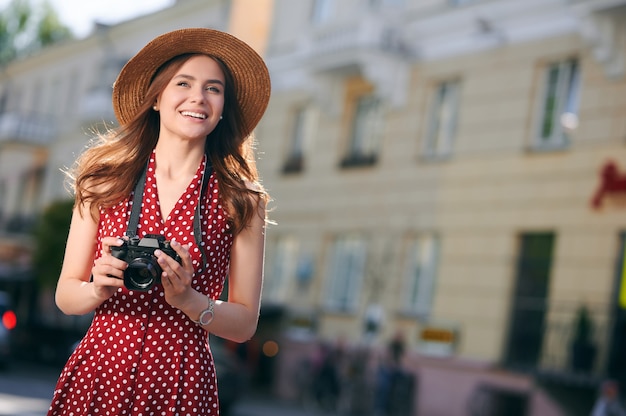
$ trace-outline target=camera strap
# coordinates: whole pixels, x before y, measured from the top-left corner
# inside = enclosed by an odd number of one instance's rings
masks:
[[[200,224],[202,200],[207,184],[207,180],[211,175],[213,169],[209,155],[205,153],[206,159],[205,166],[201,180],[200,193],[196,207],[193,223],[193,229],[194,239],[201,252],[203,267],[207,264],[207,260],[204,249],[202,245],[202,233]],[[125,235],[130,238],[137,236],[138,223],[142,205],[143,196],[145,185],[146,173],[148,168],[147,164],[135,185],[131,213]]]
[[[143,170],[140,177],[135,185],[132,205],[132,209],[126,232],[126,236],[130,238],[135,237],[137,233],[138,222],[141,209],[146,177],[147,165]]]

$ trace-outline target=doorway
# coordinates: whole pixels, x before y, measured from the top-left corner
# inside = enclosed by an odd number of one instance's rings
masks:
[[[543,232],[541,233],[525,233],[520,236],[518,255],[516,266],[515,288],[513,294],[508,341],[505,353],[505,362],[507,366],[521,370],[535,368],[540,358],[544,331],[544,323],[547,306],[548,293],[555,240],[554,232]]]
[[[626,382],[626,356],[623,351],[626,351],[626,232],[622,232],[619,239],[619,249],[616,264],[615,290],[611,304],[613,323],[609,339],[609,352],[607,366],[607,375],[619,381],[623,387]]]

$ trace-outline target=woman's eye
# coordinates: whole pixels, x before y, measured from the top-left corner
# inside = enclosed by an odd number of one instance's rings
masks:
[[[176,84],[179,86],[188,86],[189,84],[185,81],[181,81]]]
[[[206,90],[211,92],[218,93],[220,92],[220,89],[218,87],[214,86],[208,86],[207,85]]]

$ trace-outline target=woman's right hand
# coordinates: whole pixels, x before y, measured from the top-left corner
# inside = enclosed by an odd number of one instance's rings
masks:
[[[124,243],[122,239],[115,237],[104,237],[102,240],[102,248],[101,255],[94,263],[92,270],[92,274],[93,288],[95,296],[103,300],[110,298],[119,288],[124,286],[124,272],[128,265],[126,262],[115,257],[111,253],[111,246],[120,246]]]

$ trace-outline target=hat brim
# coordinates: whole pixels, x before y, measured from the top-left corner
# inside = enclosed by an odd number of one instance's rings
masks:
[[[237,100],[241,109],[244,124],[243,129],[246,137],[252,132],[262,117],[269,102],[271,87],[268,70],[263,60],[250,46],[228,33],[206,28],[189,28],[172,31],[159,36],[152,40],[124,65],[113,86],[112,102],[115,115],[121,126],[131,121],[142,104],[151,81],[155,73],[164,63],[177,56],[189,53],[197,53],[215,56],[229,68],[234,80]]]

